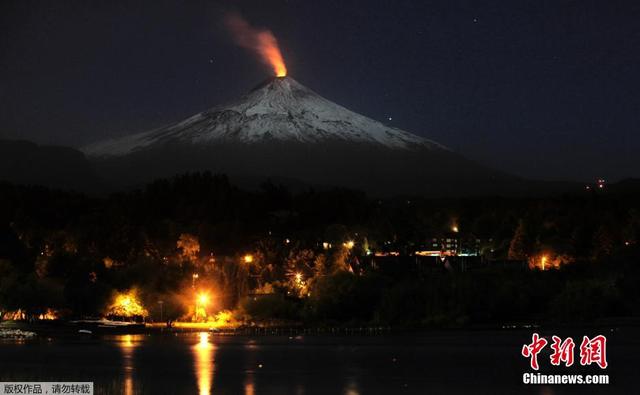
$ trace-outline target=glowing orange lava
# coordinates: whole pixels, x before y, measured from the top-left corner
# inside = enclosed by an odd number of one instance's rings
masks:
[[[238,45],[256,52],[264,63],[271,66],[274,72],[277,77],[286,77],[287,71],[277,40],[271,31],[253,27],[238,14],[228,14],[226,20],[227,26],[233,35],[235,40]]]

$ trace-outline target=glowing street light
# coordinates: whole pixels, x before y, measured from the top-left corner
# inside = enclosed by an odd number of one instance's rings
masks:
[[[243,257],[243,261],[246,263],[252,263],[254,259],[253,255],[249,254],[247,254]]]
[[[197,294],[196,293],[195,304],[194,317],[197,322],[199,319],[206,320],[207,316],[206,308],[210,301],[210,297],[206,292],[201,292]]]
[[[209,295],[208,295],[205,293],[199,293],[197,297],[197,301],[200,306],[205,307],[208,305],[209,301]]]
[[[196,289],[195,288],[195,283],[196,281],[199,277],[200,276],[196,273],[195,272],[192,276],[192,288]]]
[[[158,302],[157,302],[160,308],[160,322],[163,322],[163,309],[164,301],[162,300],[158,300]]]

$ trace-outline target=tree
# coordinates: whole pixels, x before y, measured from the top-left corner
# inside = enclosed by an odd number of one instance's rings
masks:
[[[186,260],[192,263],[195,262],[200,251],[200,245],[199,241],[197,237],[191,234],[184,233],[180,235],[180,236],[177,242],[177,248],[181,250],[181,256]]]
[[[521,219],[519,222],[509,246],[508,258],[512,260],[526,260],[529,254],[530,250],[530,240],[524,221]]]
[[[593,240],[593,258],[596,259],[611,255],[613,253],[615,246],[615,237],[611,228],[612,227],[602,224],[597,230],[594,235]]]

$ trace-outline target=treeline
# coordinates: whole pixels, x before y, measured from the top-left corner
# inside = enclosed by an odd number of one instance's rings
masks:
[[[640,271],[636,263],[639,254],[637,250],[599,262],[579,262],[551,271],[524,271],[490,267],[464,272],[433,271],[427,276],[389,276],[377,273],[370,273],[359,276],[344,272],[318,279],[313,285],[310,299],[287,298],[279,295],[257,300],[247,299],[243,307],[251,316],[267,321],[275,318],[293,322],[301,321],[311,325],[389,325],[409,328],[432,327],[462,327],[470,325],[485,325],[490,326],[557,323],[568,324],[596,323],[640,316],[640,292],[637,287]]]
[[[640,196],[634,191],[586,191],[582,194],[543,198],[517,199],[497,198],[441,199],[401,198],[378,200],[352,190],[307,190],[293,193],[281,185],[266,182],[259,191],[245,191],[234,186],[225,176],[197,173],[154,182],[140,190],[100,197],[0,183],[0,313],[20,309],[35,316],[51,308],[76,316],[101,314],[114,290],[138,288],[153,313],[162,299],[167,317],[186,315],[182,291],[194,286],[193,273],[199,273],[198,284],[218,290],[218,308],[233,308],[250,320],[283,320],[318,324],[359,322],[404,325],[455,325],[537,319],[592,320],[599,317],[637,315],[638,293],[633,285],[639,279],[636,267],[640,234]],[[454,272],[441,268],[423,276],[407,271],[383,272],[361,268],[362,257],[377,251],[392,250],[408,255],[435,237],[447,237],[455,224],[461,237],[480,239],[485,260],[526,260],[546,252],[561,260],[560,269],[542,272],[487,268],[465,272]]]

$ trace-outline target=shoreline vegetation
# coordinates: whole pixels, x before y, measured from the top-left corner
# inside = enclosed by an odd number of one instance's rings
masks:
[[[291,191],[280,185],[266,182],[259,191],[239,190],[224,176],[198,172],[154,182],[138,190],[100,197],[0,183],[0,322],[17,318],[29,321],[56,319],[65,321],[109,317],[131,322],[188,322],[195,327],[386,328],[430,329],[497,327],[519,323],[543,323],[547,325],[597,324],[612,317],[633,321],[640,317],[640,197],[640,189],[633,183],[591,188],[577,194],[540,198],[377,199],[346,189]]]
[[[426,328],[379,326],[330,326],[318,327],[270,325],[262,326],[245,326],[233,328],[214,328],[203,323],[178,323],[170,328],[163,323],[148,323],[143,326],[125,326],[108,328],[82,325],[59,320],[44,322],[29,323],[21,321],[5,321],[0,324],[0,339],[20,339],[84,337],[134,334],[151,335],[167,335],[209,332],[214,335],[248,337],[257,336],[283,337],[318,336],[322,337],[339,336],[358,336],[362,337],[379,336],[427,335],[464,332],[529,333],[533,331],[542,332],[560,331],[569,332],[573,330],[603,330],[608,333],[624,330],[637,330],[640,326],[640,318],[611,318],[593,322],[580,322],[568,324],[546,323],[537,324],[515,323],[500,325],[482,325],[459,327]]]

